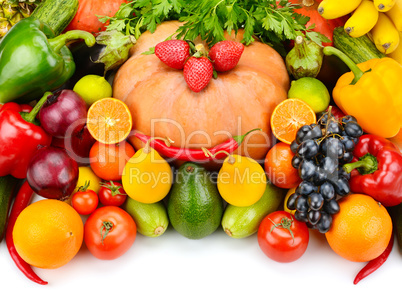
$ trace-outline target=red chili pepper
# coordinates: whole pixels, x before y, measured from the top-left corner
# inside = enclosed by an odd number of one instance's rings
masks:
[[[52,139],[37,123],[35,118],[41,107],[47,99],[48,92],[45,94],[31,112],[23,112],[28,110],[28,107],[18,105],[14,103],[7,103],[3,105],[0,111],[0,176],[10,175],[20,179],[26,178],[28,163],[33,155],[40,146],[46,146],[50,145]]]
[[[360,137],[353,153],[354,157],[354,162],[347,164],[343,166],[346,172],[352,173],[349,183],[352,192],[366,194],[372,197],[385,206],[394,206],[402,203],[402,155],[398,148],[393,143],[386,139],[375,135],[366,134]],[[357,171],[352,170],[357,169]]]
[[[224,152],[231,153],[237,149],[241,144],[246,136],[250,133],[257,130],[262,130],[258,128],[250,131],[243,135],[235,136],[220,144],[207,150],[213,155],[211,156],[206,156],[205,151],[201,149],[192,149],[169,146],[162,140],[158,139],[154,139],[150,136],[145,135],[138,133],[133,134],[144,143],[148,143],[153,148],[160,154],[165,157],[169,158],[173,158],[179,160],[197,162],[203,161],[207,161],[215,158],[219,159],[228,156]]]
[[[25,262],[20,256],[16,250],[13,239],[12,234],[15,223],[17,218],[24,208],[29,205],[34,193],[26,180],[22,185],[15,199],[9,216],[8,223],[6,231],[6,244],[11,257],[17,266],[26,277],[35,282],[42,285],[46,285],[48,282],[43,280],[38,276],[36,274],[28,263]]]
[[[353,283],[356,284],[363,279],[378,269],[387,259],[392,250],[394,242],[394,236],[392,233],[390,241],[388,245],[382,254],[376,258],[368,262],[358,273],[355,278]]]

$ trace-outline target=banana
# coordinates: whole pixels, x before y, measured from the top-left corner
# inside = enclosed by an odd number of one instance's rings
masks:
[[[390,18],[388,18],[386,14],[380,12],[378,20],[376,24],[371,31],[372,37],[374,42],[376,46],[379,51],[385,54],[389,54],[393,52],[398,47],[400,39],[398,31],[393,23]]]
[[[373,0],[375,6],[378,11],[383,12],[389,11],[395,4],[396,0]]]
[[[387,16],[392,20],[398,31],[402,31],[402,0],[396,0],[396,2],[394,6],[388,11],[386,13]]]
[[[398,46],[392,53],[386,55],[389,57],[395,60],[401,64],[402,64],[402,44],[401,42]],[[399,32],[399,35],[401,41],[402,39],[402,32]]]
[[[359,6],[362,1],[363,0],[323,0],[319,5],[317,9],[319,13],[323,18],[328,19],[333,19],[341,17],[346,15],[352,12]]]
[[[378,20],[379,14],[378,10],[375,7],[373,1],[367,0],[363,0],[356,10],[355,10],[350,18],[346,22],[344,26],[346,33],[353,37],[360,37],[366,34],[374,27]]]

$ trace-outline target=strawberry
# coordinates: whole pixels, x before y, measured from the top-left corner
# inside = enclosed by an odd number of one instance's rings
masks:
[[[237,64],[244,50],[244,45],[239,42],[225,40],[217,43],[210,49],[209,54],[212,61],[214,67],[216,71],[222,72],[230,70],[234,68]]]
[[[167,40],[157,44],[155,47],[155,55],[163,62],[168,66],[177,69],[183,69],[184,65],[186,61],[190,56],[190,46],[186,41],[182,40]]]
[[[198,58],[193,56],[188,59],[184,66],[183,74],[186,82],[191,90],[195,92],[199,92],[207,86],[209,82],[213,75],[213,66],[211,62],[207,57],[203,56]]]

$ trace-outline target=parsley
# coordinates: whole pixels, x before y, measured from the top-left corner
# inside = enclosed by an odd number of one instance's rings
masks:
[[[302,35],[319,44],[330,41],[324,35],[312,31],[312,27],[306,28],[309,17],[295,13],[293,8],[299,8],[286,0],[281,0],[278,5],[275,0],[152,0],[134,0],[122,5],[114,17],[103,17],[99,19],[103,22],[109,21],[108,30],[118,30],[126,34],[132,34],[137,38],[146,30],[154,32],[158,24],[167,20],[178,20],[184,23],[178,30],[178,38],[193,40],[199,35],[211,45],[224,39],[224,31],[237,33],[239,29],[244,29],[242,42],[247,45],[251,43],[257,38],[263,42],[272,45],[279,53],[284,54],[283,41],[295,39],[297,35]]]

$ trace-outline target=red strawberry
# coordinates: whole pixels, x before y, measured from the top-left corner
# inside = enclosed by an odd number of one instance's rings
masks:
[[[215,44],[209,51],[209,55],[212,61],[214,67],[216,71],[222,72],[230,70],[234,68],[237,64],[244,50],[244,45],[239,42],[225,40]]]
[[[186,41],[182,40],[167,40],[157,44],[155,47],[155,55],[163,62],[170,67],[177,69],[183,69],[184,65],[186,61],[190,56],[190,46]]]
[[[185,80],[191,90],[195,92],[199,92],[207,86],[209,82],[213,75],[213,66],[211,62],[207,57],[203,56],[198,58],[193,56],[194,57],[189,58],[185,64],[183,72]]]

